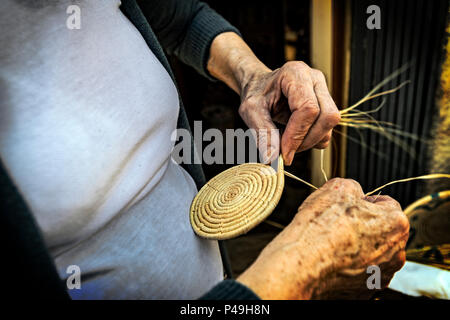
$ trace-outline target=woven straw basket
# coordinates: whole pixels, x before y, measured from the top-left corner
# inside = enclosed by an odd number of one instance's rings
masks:
[[[284,170],[282,157],[278,157],[278,171],[269,166],[257,163],[246,163],[228,169],[214,177],[203,186],[192,202],[190,210],[190,220],[192,228],[198,236],[209,239],[223,240],[233,238],[246,233],[260,223],[273,212],[279,201],[284,187]]]

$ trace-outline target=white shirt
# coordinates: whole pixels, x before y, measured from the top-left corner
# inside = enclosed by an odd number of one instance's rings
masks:
[[[119,9],[120,0],[74,1],[42,1],[2,0],[0,7],[0,155],[8,171],[36,218],[63,278],[67,278],[66,269],[68,265],[79,265],[82,275],[82,289],[68,291],[74,298],[196,298],[222,279],[222,267],[217,242],[198,239],[189,226],[189,206],[197,191],[191,177],[169,157],[174,143],[169,139],[176,127],[179,105],[177,90],[169,75],[148,47],[140,34]],[[67,29],[67,6],[74,4],[81,8],[81,29]]]

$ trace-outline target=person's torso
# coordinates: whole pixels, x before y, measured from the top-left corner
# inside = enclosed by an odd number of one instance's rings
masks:
[[[169,75],[148,47],[142,37],[129,20],[120,12],[118,0],[86,1],[39,1],[9,0],[2,3],[0,26],[0,87],[2,98],[0,105],[0,155],[6,167],[34,214],[62,274],[68,264],[80,264],[81,271],[89,273],[106,271],[104,278],[115,278],[118,283],[85,293],[103,292],[102,297],[119,297],[114,289],[121,285],[132,287],[120,297],[139,297],[139,283],[152,286],[144,297],[194,297],[221,279],[222,268],[216,242],[199,240],[189,227],[189,204],[196,191],[192,178],[169,159],[173,144],[170,138],[176,127],[179,104],[177,90]],[[80,10],[80,29],[69,29],[65,22],[75,11],[66,12],[69,5],[77,5]],[[165,291],[158,286],[165,281],[178,282]],[[187,290],[196,282],[201,282],[191,291]],[[140,282],[129,284],[137,276]],[[184,281],[177,272],[190,279]],[[95,288],[102,285],[91,280]]]

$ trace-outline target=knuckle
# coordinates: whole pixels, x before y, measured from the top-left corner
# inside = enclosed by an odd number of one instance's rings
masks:
[[[247,118],[248,110],[247,106],[245,104],[241,104],[238,110],[238,114],[239,114],[241,118],[245,120]]]
[[[245,102],[245,104],[252,108],[257,106],[259,104],[260,100],[259,98],[255,96],[250,96],[252,97],[247,98]]]
[[[342,184],[346,187],[351,188],[358,187],[359,189],[360,185],[356,180],[352,179],[343,179]]]
[[[356,181],[352,179],[340,178],[334,178],[329,180],[326,184],[329,188],[333,190],[333,192],[338,192],[341,194],[355,194],[359,196],[362,194],[362,189],[359,183]]]
[[[284,67],[289,70],[289,69],[306,70],[311,68],[304,62],[302,61],[290,61],[285,63]]]
[[[325,184],[334,191],[337,191],[342,194],[349,194],[356,195],[358,198],[363,196],[363,191],[361,185],[356,181],[352,179],[342,178],[335,178],[328,180],[329,181]]]
[[[357,182],[353,180],[349,179],[341,178],[337,177],[329,180],[329,183],[340,187],[344,189],[348,188],[349,187],[353,187],[355,182],[357,185]]]
[[[409,221],[407,217],[404,213],[400,211],[398,216],[397,219],[397,223],[401,231],[402,230],[404,232],[408,231],[410,226],[409,223]]]
[[[328,182],[338,183],[342,180],[346,180],[343,178],[336,177],[328,180],[330,181]]]
[[[341,120],[341,116],[339,112],[338,111],[334,111],[326,114],[325,117],[326,126],[330,129],[335,127]]]
[[[242,102],[238,110],[240,115],[248,113],[253,111],[257,108],[258,104],[257,99],[252,97],[249,98]]]
[[[391,209],[390,210],[393,217],[392,222],[393,226],[402,232],[407,232],[409,229],[409,220],[407,216],[403,213],[401,206],[398,201],[388,196],[385,196],[385,201],[388,207],[387,210]]]
[[[239,107],[238,111],[241,116],[247,112],[247,107],[245,103],[242,103]]]
[[[351,179],[343,179],[339,181],[340,186],[342,190],[348,193],[351,193],[362,194],[362,188],[359,183],[355,180]]]
[[[400,203],[398,201],[391,197],[387,195],[384,195],[383,198],[388,202],[390,207],[399,212],[403,214]]]
[[[311,69],[311,72],[314,77],[318,80],[324,81],[326,80],[325,76],[323,72],[317,69]]]
[[[320,119],[321,121],[321,125],[324,130],[329,131],[333,129],[338,123],[336,118],[334,114],[329,112],[322,114]]]
[[[321,188],[325,188],[330,189],[337,188],[335,187],[339,186],[339,180],[343,178],[341,178],[336,177],[328,180]]]
[[[303,105],[303,109],[306,117],[309,118],[317,118],[320,113],[320,109],[317,103],[316,102],[311,100],[312,99],[308,99],[304,101]]]
[[[295,145],[297,145],[304,140],[305,134],[305,132],[303,131],[296,131],[298,132],[294,132],[289,136],[290,140],[294,142]]]

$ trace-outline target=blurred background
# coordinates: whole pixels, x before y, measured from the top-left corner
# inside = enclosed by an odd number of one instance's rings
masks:
[[[374,86],[393,72],[406,65],[408,69],[382,88],[386,90],[395,87],[407,79],[409,84],[387,97],[385,107],[373,115],[377,120],[395,123],[403,131],[414,134],[416,138],[399,136],[408,150],[374,132],[337,126],[332,145],[325,151],[325,167],[328,177],[338,176],[356,179],[366,192],[390,181],[434,172],[449,173],[450,153],[450,62],[448,48],[449,2],[444,0],[427,1],[423,0],[370,1],[360,0],[235,0],[219,1],[205,0],[211,6],[239,29],[243,37],[261,60],[269,67],[274,69],[291,60],[301,60],[325,73],[333,97],[339,108],[344,108],[363,98]],[[239,97],[222,83],[208,81],[180,62],[173,59],[172,63],[191,124],[196,120],[203,120],[203,129],[212,128],[247,128],[238,115]],[[311,193],[311,189],[287,177],[284,193],[276,210],[267,221],[245,235],[227,242],[234,275],[238,276],[257,256],[262,248],[292,219],[303,200]],[[444,198],[427,217],[412,214],[411,242],[417,248],[450,242],[450,207]],[[422,197],[450,189],[449,181],[435,180],[426,182],[412,182],[394,185],[383,190],[382,194],[387,194],[398,200],[404,208]],[[319,187],[324,182],[320,169],[319,155],[316,149],[297,155],[289,171]],[[369,29],[366,23],[370,14],[365,11],[371,5],[378,5],[381,13],[381,29]],[[217,164],[203,166],[208,180],[230,166]],[[360,110],[372,110],[382,102],[380,97],[361,106]]]

